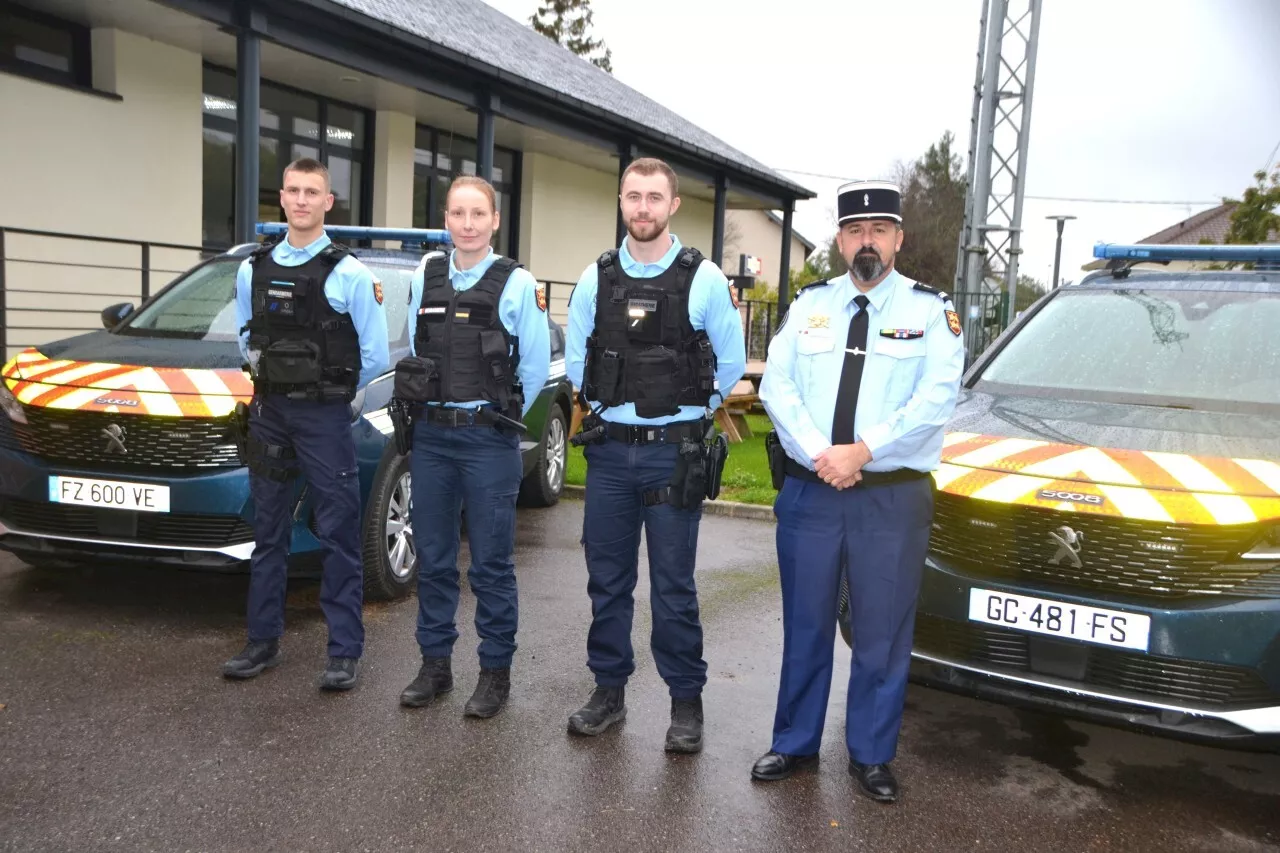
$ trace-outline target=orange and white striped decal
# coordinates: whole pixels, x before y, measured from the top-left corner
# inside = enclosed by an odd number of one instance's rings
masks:
[[[1280,464],[1270,460],[1205,457],[1157,452],[1097,448],[967,433],[950,433],[945,437],[942,463],[934,476],[940,491],[990,501],[1161,522],[1225,525],[1280,519]],[[1041,498],[1042,491],[1101,495],[1102,504]]]
[[[137,366],[49,359],[34,348],[15,355],[1,370],[8,390],[23,404],[51,408],[171,417],[220,417],[231,414],[237,401],[249,402],[253,393],[252,381],[243,371],[236,369],[198,369]]]

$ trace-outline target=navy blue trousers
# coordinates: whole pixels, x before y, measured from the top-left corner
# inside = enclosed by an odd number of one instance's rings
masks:
[[[413,526],[419,561],[418,615],[417,640],[424,656],[449,657],[458,635],[455,622],[459,599],[458,555],[462,506],[465,500],[468,541],[472,556],[467,578],[476,601],[475,626],[480,640],[478,651],[481,667],[494,669],[509,668],[517,646],[518,600],[513,557],[517,499],[523,472],[517,433],[487,425],[451,427],[416,421],[411,459]]]
[[[643,492],[668,485],[678,458],[678,444],[653,444],[636,446],[610,440],[586,446],[587,473],[583,539],[593,617],[588,636],[588,664],[599,686],[624,686],[635,668],[631,636],[641,528],[645,530],[649,564],[652,623],[651,646],[655,663],[673,698],[696,698],[707,681],[694,571],[701,510],[677,509],[665,503],[644,507]]]
[[[854,650],[846,700],[846,742],[851,759],[864,764],[886,763],[895,757],[905,698],[917,596],[928,546],[933,510],[933,480],[929,478],[896,484],[838,490],[826,485],[788,477],[775,502],[783,610],[784,648],[772,747],[775,752],[805,756],[819,752],[832,677],[840,573],[848,576]]]
[[[266,444],[293,448],[296,459],[271,464],[297,467],[306,479],[322,551],[323,570],[319,600],[329,629],[328,652],[329,656],[361,658],[364,639],[362,619],[363,579],[361,552],[361,503],[349,405],[344,402],[322,403],[290,400],[277,394],[257,397],[251,407],[250,434]],[[295,480],[278,481],[251,473],[250,484],[254,507],[255,548],[251,560],[251,576],[248,600],[248,631],[251,642],[273,639],[283,635],[287,564],[297,490]]]

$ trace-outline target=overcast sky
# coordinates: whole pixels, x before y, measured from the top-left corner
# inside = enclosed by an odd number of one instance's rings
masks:
[[[1280,141],[1280,0],[1044,0],[1033,102],[1021,271],[1045,282],[1051,280],[1055,232],[1049,214],[1075,214],[1064,233],[1062,277],[1077,278],[1096,241],[1133,242],[1243,191]],[[896,162],[916,159],[948,129],[955,134],[958,153],[967,155],[981,0],[644,0],[593,0],[595,34],[610,46],[615,77],[819,194],[816,200],[797,205],[796,229],[818,244],[833,234],[836,180],[792,170],[849,178],[890,177]],[[537,0],[485,0],[523,23],[538,6]],[[1041,199],[1032,196],[1186,202],[1191,204],[1111,204]]]

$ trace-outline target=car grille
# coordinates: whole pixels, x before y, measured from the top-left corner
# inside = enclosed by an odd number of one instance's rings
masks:
[[[90,538],[129,539],[148,544],[180,547],[220,547],[254,540],[253,529],[247,522],[237,516],[193,515],[90,508],[21,500],[0,501],[0,516],[6,524],[25,533]]]
[[[1019,674],[1042,672],[1036,657],[1043,648],[1059,660],[1064,656],[1079,656],[1084,677],[1068,679],[1099,692],[1119,691],[1134,697],[1161,701],[1180,700],[1204,706],[1253,706],[1274,704],[1280,700],[1280,692],[1270,689],[1255,669],[1166,657],[1037,637],[999,627],[973,624],[922,614],[917,617],[915,629],[915,650],[951,661],[980,665],[992,671]]]
[[[63,410],[24,406],[28,424],[8,423],[10,436],[0,436],[1,443],[50,462],[90,466],[104,470],[151,470],[236,467],[240,465],[227,418],[176,418]],[[122,453],[110,437],[113,426],[122,429],[121,441],[126,451]]]
[[[1245,587],[1275,569],[1273,563],[1240,564],[1237,556],[1250,547],[1262,531],[1258,525],[1211,526],[1150,522],[1081,513],[1068,514],[1044,508],[1002,504],[938,492],[930,551],[950,566],[973,576],[1010,581],[1032,581],[1072,588],[1162,599],[1201,595],[1257,595]],[[1065,524],[1084,536],[1080,568],[1074,567],[1064,558],[1059,566],[1049,563],[1057,554],[1057,546],[1049,535]]]

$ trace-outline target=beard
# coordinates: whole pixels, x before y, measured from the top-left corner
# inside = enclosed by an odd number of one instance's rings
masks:
[[[850,271],[856,280],[864,283],[872,281],[880,277],[884,272],[886,268],[884,263],[874,248],[865,248],[857,252],[850,265]]]
[[[651,218],[647,220],[630,219],[627,223],[628,234],[639,243],[646,243],[655,240],[666,228],[669,220],[662,220]]]

